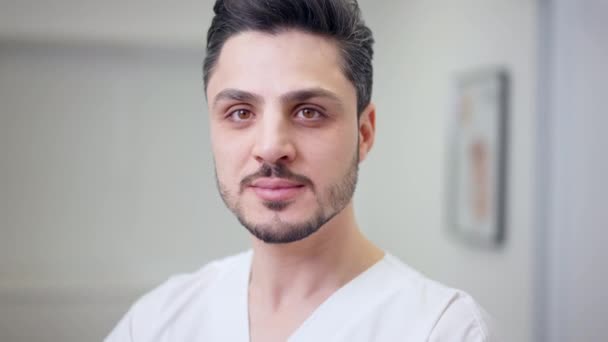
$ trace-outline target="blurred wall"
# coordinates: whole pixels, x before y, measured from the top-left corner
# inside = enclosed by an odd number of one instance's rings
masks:
[[[228,213],[216,195],[200,75],[201,51],[74,44],[69,42],[53,44],[0,43],[0,102],[2,106],[0,137],[2,200],[0,252],[0,301],[9,300],[0,306],[0,341],[70,341],[99,340],[116,322],[135,298],[173,273],[194,270],[209,259],[238,251],[246,246],[246,236]],[[75,328],[65,322],[80,322]]]
[[[548,40],[543,44],[545,52],[543,106],[540,119],[545,129],[539,136],[543,147],[539,179],[543,180],[539,193],[545,206],[541,211],[542,234],[547,247],[540,259],[543,276],[539,285],[539,309],[540,327],[538,340],[560,342],[583,341],[604,341],[608,335],[608,298],[605,294],[608,284],[608,269],[605,264],[608,259],[608,208],[605,201],[608,191],[608,136],[606,132],[608,121],[606,106],[606,83],[608,79],[608,2],[600,0],[585,0],[577,1],[555,0],[550,2],[544,1],[546,15],[543,20]]]
[[[210,18],[211,1],[170,5],[166,2],[103,2],[62,0],[51,3],[30,0],[17,2],[3,1],[0,17],[0,211],[0,341],[98,340],[107,333],[135,298],[173,273],[194,270],[211,259],[247,248],[247,236],[221,203],[215,191],[200,70],[203,37]],[[369,159],[363,164],[355,203],[362,227],[372,239],[430,277],[470,292],[492,314],[506,341],[531,341],[532,162],[535,95],[535,1],[464,0],[455,2],[410,0],[406,1],[361,1],[363,12],[376,37],[374,100],[378,106],[377,141]],[[456,72],[492,65],[506,66],[511,73],[513,87],[510,137],[508,222],[506,244],[497,251],[473,249],[450,236],[444,221],[447,135],[453,77]]]
[[[536,1],[500,1],[496,0],[422,1],[363,2],[363,11],[376,36],[376,80],[373,97],[378,106],[377,117],[377,141],[369,159],[364,162],[357,200],[358,214],[366,231],[378,242],[426,274],[450,285],[468,290],[493,317],[504,341],[532,341],[532,302],[533,288],[532,267],[534,191],[533,187],[535,139],[537,18]],[[507,236],[503,247],[495,251],[472,248],[450,235],[444,218],[446,189],[449,169],[446,163],[454,77],[456,73],[487,66],[504,66],[510,73],[512,83],[508,164]]]

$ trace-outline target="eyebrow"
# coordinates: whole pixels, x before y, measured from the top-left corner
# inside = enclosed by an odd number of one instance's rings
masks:
[[[285,94],[281,96],[281,101],[286,103],[295,102],[303,102],[317,97],[326,98],[342,106],[342,100],[334,93],[325,89],[316,87],[318,88],[311,88],[292,91]]]
[[[319,97],[328,99],[336,103],[341,106],[343,106],[343,102],[338,96],[338,95],[328,90],[318,87],[310,88],[295,90],[282,95],[280,97],[281,102],[285,103],[302,102]],[[215,106],[220,102],[229,100],[234,101],[254,103],[263,103],[264,99],[259,95],[249,92],[233,88],[229,88],[221,91],[214,99],[213,106]]]
[[[264,102],[262,97],[258,95],[248,92],[236,89],[229,88],[223,90],[215,96],[213,103],[214,108],[220,101],[230,100],[234,101],[256,103],[262,103]]]

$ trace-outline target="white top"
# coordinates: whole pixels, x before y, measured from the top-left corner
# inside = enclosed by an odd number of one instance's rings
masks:
[[[340,341],[356,342],[381,341],[451,341],[484,342],[489,340],[488,327],[482,318],[483,311],[468,294],[442,285],[426,278],[387,252],[384,258],[334,293],[314,311],[290,337],[288,342],[319,341],[335,342]],[[247,293],[252,251],[212,262],[193,274],[175,276],[137,301],[106,339],[106,342],[131,342],[224,341],[249,342],[248,307]]]

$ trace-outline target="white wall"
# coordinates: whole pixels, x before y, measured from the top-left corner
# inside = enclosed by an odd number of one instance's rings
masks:
[[[125,2],[55,1],[0,1],[0,139],[0,232],[0,341],[99,340],[137,295],[173,273],[195,269],[208,260],[246,247],[247,236],[221,204],[214,186],[200,76],[202,32],[209,24],[211,1],[193,3]],[[356,201],[360,222],[371,238],[429,276],[472,293],[502,326],[505,341],[531,341],[532,160],[535,98],[535,2],[531,0],[383,1],[361,1],[363,12],[376,37],[374,101],[378,104],[378,134],[375,148],[363,166]],[[448,117],[451,79],[454,73],[486,65],[504,65],[511,71],[513,83],[509,168],[510,191],[506,245],[498,251],[474,250],[451,238],[443,221]]]
[[[544,170],[546,199],[544,227],[547,239],[546,252],[542,265],[546,268],[544,283],[545,291],[538,294],[544,296],[540,313],[547,320],[542,322],[545,333],[538,336],[545,341],[567,342],[574,341],[604,341],[607,335],[608,298],[605,294],[608,284],[608,270],[605,263],[608,258],[608,213],[606,203],[608,191],[608,156],[606,152],[608,119],[606,107],[606,83],[608,79],[608,24],[606,20],[608,13],[608,3],[601,0],[587,0],[577,1],[555,0],[547,2],[548,13],[546,26],[549,42],[546,47],[549,58],[544,88],[546,104],[544,116],[547,131],[546,140],[542,142],[547,156]]]
[[[364,227],[373,239],[428,275],[453,286],[463,288],[473,294],[495,319],[505,341],[530,341],[532,337],[532,301],[533,195],[533,166],[536,72],[536,1],[502,1],[494,0],[428,1],[363,2],[363,10],[376,35],[376,82],[373,96],[378,106],[378,131],[376,147],[362,169],[361,184],[357,194],[357,208]],[[474,68],[494,65],[505,66],[511,73],[512,87],[508,166],[508,191],[507,235],[504,247],[497,251],[471,249],[449,235],[443,217],[445,209],[447,129],[453,74]]]
[[[245,248],[248,239],[216,195],[207,129],[205,105],[201,82],[201,49],[184,50],[103,46],[1,43],[0,48],[0,101],[2,108],[0,119],[0,178],[2,203],[0,217],[0,341],[71,341],[100,340],[135,298],[173,273],[195,270],[209,260]],[[75,332],[65,324],[78,321]]]
[[[106,42],[142,45],[162,45],[176,47],[186,47],[199,46],[203,42],[212,14],[212,5],[214,1],[208,0],[197,1],[191,0],[170,1],[164,0],[131,0],[127,1],[115,0],[55,0],[51,1],[37,0],[0,0],[0,38],[14,40],[55,41]]]

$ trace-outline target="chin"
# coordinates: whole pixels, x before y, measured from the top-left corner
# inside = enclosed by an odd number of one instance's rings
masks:
[[[319,211],[305,215],[301,215],[301,210],[299,215],[290,215],[284,212],[279,213],[275,212],[268,214],[271,216],[260,217],[259,214],[256,218],[239,216],[238,218],[241,224],[254,236],[258,239],[267,243],[288,243],[301,240],[313,234],[321,228],[327,220],[325,216]]]

